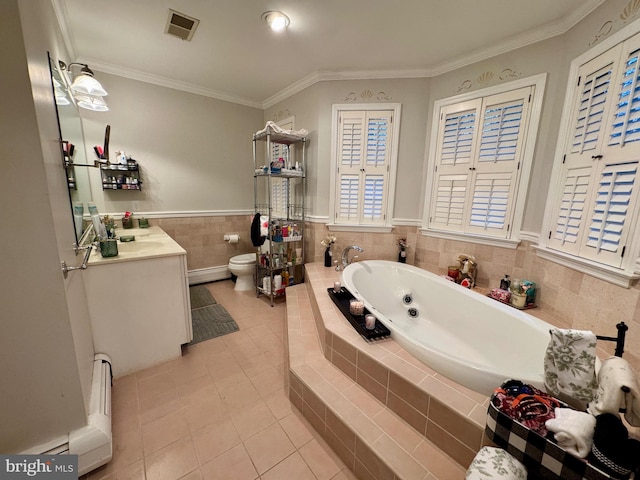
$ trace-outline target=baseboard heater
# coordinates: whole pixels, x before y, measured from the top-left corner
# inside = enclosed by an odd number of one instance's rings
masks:
[[[94,358],[92,382],[87,425],[45,445],[31,449],[22,453],[50,455],[59,454],[78,454],[78,477],[83,475],[109,462],[113,456],[111,423],[112,419],[111,402],[111,383],[112,379],[111,360],[106,354],[96,354]]]

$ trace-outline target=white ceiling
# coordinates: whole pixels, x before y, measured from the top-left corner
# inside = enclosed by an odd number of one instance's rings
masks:
[[[284,96],[324,78],[394,78],[432,76],[564,32],[606,0],[253,0],[52,0],[72,60],[87,62],[92,69],[177,88],[256,107],[268,106]],[[199,19],[200,23],[190,43],[164,33],[169,8]],[[292,19],[288,30],[279,34],[270,31],[261,20],[262,12],[280,9]]]

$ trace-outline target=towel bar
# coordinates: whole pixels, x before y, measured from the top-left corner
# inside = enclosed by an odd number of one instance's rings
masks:
[[[618,332],[617,337],[612,337],[595,335],[598,340],[612,341],[616,342],[615,356],[622,357],[624,351],[625,337],[628,326],[623,322],[621,322],[616,325]]]

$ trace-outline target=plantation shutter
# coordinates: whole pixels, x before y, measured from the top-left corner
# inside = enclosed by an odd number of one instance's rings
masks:
[[[482,126],[479,135],[478,155],[472,171],[473,176],[470,215],[467,223],[468,227],[467,231],[506,238],[510,225],[518,176],[524,149],[524,140],[527,130],[527,122],[532,88],[528,87],[488,97],[483,101],[482,116]]]
[[[557,195],[557,202],[554,212],[554,222],[549,233],[548,247],[579,255],[588,218],[588,212],[593,196],[592,186],[597,157],[601,149],[611,106],[613,80],[615,73],[615,65],[620,53],[620,49],[613,49],[581,66],[578,72],[577,87],[573,102],[573,110],[570,126],[571,136],[568,140]]]
[[[339,115],[338,144],[338,179],[336,193],[336,222],[356,224],[385,224],[391,148],[392,118],[391,111],[341,111]]]
[[[625,43],[626,48],[631,50],[626,56],[622,71],[616,103],[613,108],[613,118],[609,135],[609,146],[616,146],[623,147],[629,143],[638,142],[640,138],[640,64],[639,60],[640,48],[636,43],[640,43],[635,38]]]
[[[622,255],[622,249],[626,240],[627,232],[626,225],[631,214],[637,195],[637,177],[639,160],[614,164],[605,164],[601,171],[597,182],[594,186],[595,190],[595,199],[585,237],[585,243],[581,252],[582,256],[604,263],[617,266],[621,265]]]
[[[481,107],[481,98],[470,102],[445,106],[441,110],[435,168],[434,189],[432,193],[431,212],[429,226],[435,228],[457,231],[464,231],[465,212],[467,208],[471,177],[470,167],[475,149],[476,136],[479,112]]]
[[[435,177],[430,220],[430,227],[450,231],[457,231],[506,238],[508,234],[513,210],[519,170],[522,159],[529,115],[530,96],[533,92],[532,86],[441,108]]]
[[[588,131],[590,151],[576,149],[575,135],[568,150],[563,171],[564,190],[556,216],[556,223],[549,246],[584,258],[615,267],[621,267],[633,220],[637,212],[638,182],[638,167],[640,163],[640,94],[639,71],[640,34],[597,57],[580,68],[581,77],[594,80],[592,110],[600,112],[592,121]],[[578,113],[574,119],[574,126],[583,119]],[[572,196],[571,187],[574,183],[576,188]],[[578,91],[584,97],[585,88]]]

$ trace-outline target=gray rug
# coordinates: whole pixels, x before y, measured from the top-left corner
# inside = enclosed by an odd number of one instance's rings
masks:
[[[191,303],[191,312],[193,331],[193,340],[187,345],[192,345],[203,341],[233,332],[238,331],[239,327],[230,315],[222,305],[218,304],[205,285],[196,285],[189,287]]]
[[[239,327],[223,306],[218,304],[211,305],[192,310],[193,340],[188,344],[191,345],[213,338],[233,332],[238,331]]]
[[[211,305],[217,303],[206,286],[202,285],[196,285],[189,288],[190,296],[191,308],[194,309],[203,307]]]

